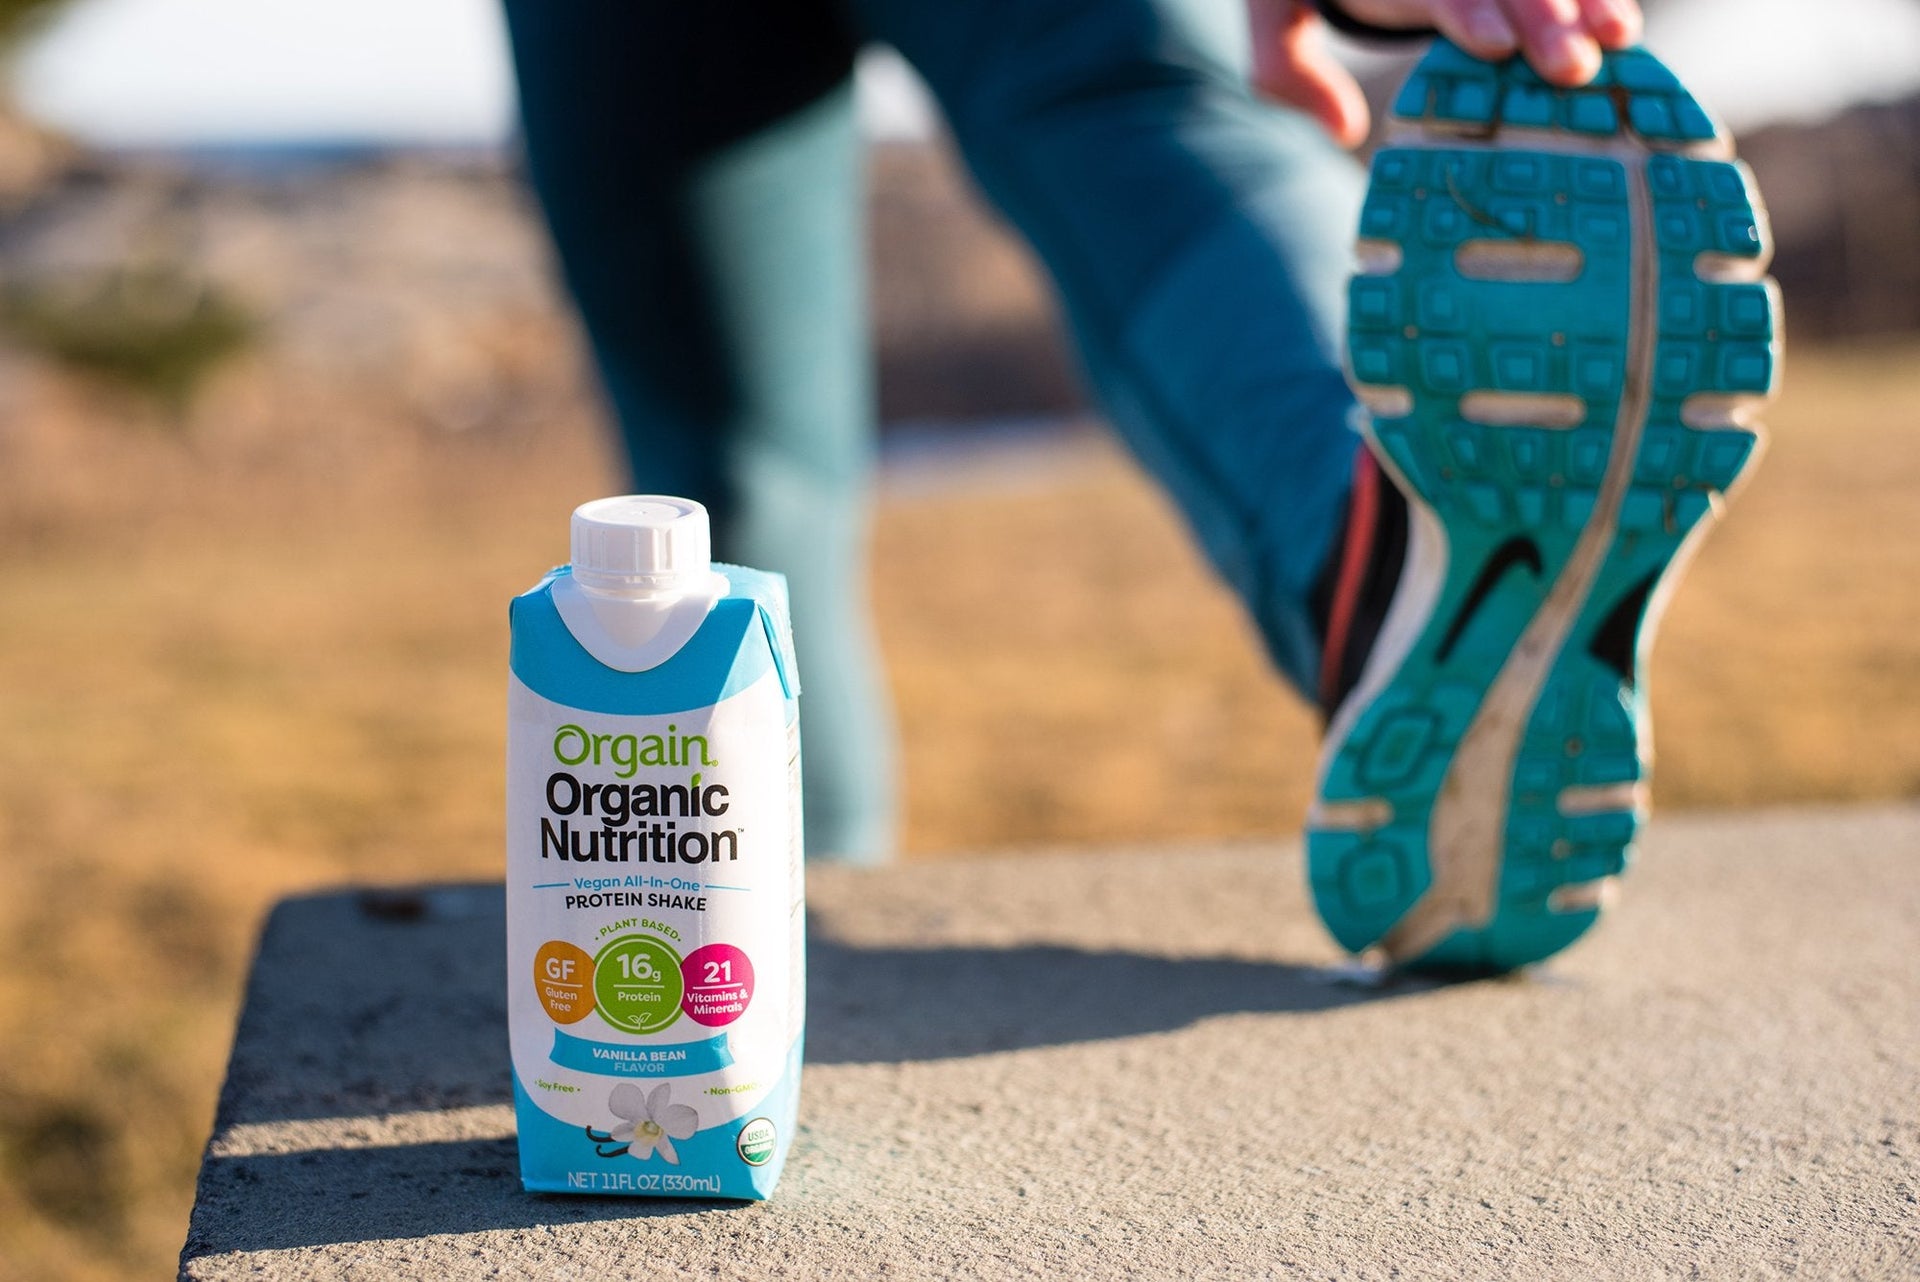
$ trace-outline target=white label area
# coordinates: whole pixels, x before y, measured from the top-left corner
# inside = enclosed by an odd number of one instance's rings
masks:
[[[661,716],[618,716],[555,704],[510,677],[507,817],[508,1005],[513,1063],[519,1083],[537,1107],[562,1121],[668,1151],[674,1140],[744,1116],[779,1083],[803,1006],[798,958],[802,931],[796,772],[781,686],[771,669],[747,689],[713,706]]]

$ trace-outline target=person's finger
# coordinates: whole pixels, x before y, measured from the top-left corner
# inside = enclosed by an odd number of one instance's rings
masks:
[[[1369,113],[1363,93],[1350,73],[1336,61],[1324,42],[1324,25],[1316,13],[1303,5],[1277,0],[1251,0],[1249,10],[1253,39],[1253,84],[1264,95],[1295,108],[1317,119],[1342,146],[1355,147],[1365,140],[1369,125]]]
[[[1436,0],[1431,11],[1432,22],[1448,39],[1478,57],[1492,61],[1509,57],[1519,49],[1519,35],[1499,0]]]
[[[1519,34],[1521,50],[1534,69],[1548,82],[1570,87],[1588,83],[1599,70],[1601,59],[1599,44],[1587,29],[1580,6],[1581,0],[1505,0],[1507,14]]]
[[[1359,19],[1386,27],[1436,27],[1455,43],[1484,58],[1505,57],[1521,47],[1514,14],[1530,23],[1543,20],[1582,30],[1607,49],[1622,47],[1639,39],[1643,23],[1639,0],[1340,0],[1344,8]]]
[[[1633,44],[1640,38],[1643,26],[1642,12],[1636,0],[1581,0],[1580,7],[1583,20],[1588,30],[1601,46],[1611,49],[1623,48]]]
[[[1498,61],[1519,52],[1548,81],[1568,87],[1588,83],[1599,70],[1601,49],[1627,46],[1639,38],[1642,20],[1638,0],[1343,0],[1356,17],[1383,25],[1421,25],[1421,14],[1453,42],[1479,58]]]

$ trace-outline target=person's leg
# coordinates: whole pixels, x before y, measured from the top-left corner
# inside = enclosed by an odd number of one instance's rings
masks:
[[[1255,100],[1245,84],[1244,8],[1236,0],[855,0],[866,29],[898,47],[927,78],[980,185],[1035,246],[1057,282],[1095,391],[1132,449],[1177,500],[1213,563],[1246,601],[1282,671],[1310,697],[1316,688],[1320,637],[1308,602],[1333,546],[1359,443],[1337,345],[1361,186],[1359,169],[1308,118]]]
[[[874,425],[865,320],[860,163],[848,78],[854,42],[822,4],[624,5],[605,0],[507,0],[529,166],[623,436],[637,490],[693,497],[712,510],[717,556],[788,575],[804,690],[808,855],[873,862],[890,854],[894,833],[892,732],[866,607],[863,561]]]

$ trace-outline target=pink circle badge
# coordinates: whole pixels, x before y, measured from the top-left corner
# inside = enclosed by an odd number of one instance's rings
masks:
[[[717,1027],[732,1023],[744,1013],[752,998],[754,986],[754,971],[747,954],[739,948],[724,944],[709,944],[696,949],[686,956],[682,964],[684,987],[682,1009],[687,1016],[703,1025]]]

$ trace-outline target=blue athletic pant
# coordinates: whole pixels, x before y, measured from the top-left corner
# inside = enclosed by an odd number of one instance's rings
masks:
[[[1361,187],[1358,170],[1308,118],[1255,101],[1246,85],[1243,0],[507,0],[529,166],[627,449],[636,490],[693,496],[713,510],[717,555],[789,576],[805,693],[805,802],[810,856],[868,861],[885,858],[894,842],[894,739],[865,599],[864,556],[875,433],[864,281],[861,161],[848,76],[854,51],[867,39],[893,44],[930,83],[979,187],[1032,244],[1057,283],[1092,388],[1131,449],[1174,497],[1214,565],[1246,602],[1282,672],[1303,692],[1315,689],[1319,654],[1306,600],[1332,546],[1358,441],[1335,343]]]

